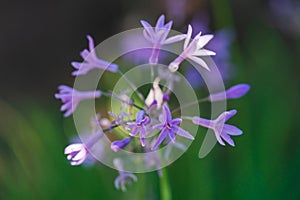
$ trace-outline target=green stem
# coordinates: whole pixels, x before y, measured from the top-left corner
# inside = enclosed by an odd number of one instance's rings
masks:
[[[160,177],[160,192],[161,200],[170,200],[172,199],[171,190],[169,183],[168,176],[166,168],[161,169],[162,171],[162,177]]]

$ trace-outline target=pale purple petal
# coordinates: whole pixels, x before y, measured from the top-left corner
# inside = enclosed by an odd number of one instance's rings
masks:
[[[227,134],[237,136],[242,134],[243,133],[242,130],[241,130],[235,126],[226,124],[223,126],[223,128],[222,132],[225,132]]]
[[[226,94],[227,98],[234,99],[239,98],[245,95],[250,89],[250,85],[246,84],[240,84],[236,85],[230,88],[226,91]]]
[[[142,119],[143,120],[145,113],[143,110],[141,110],[137,112],[136,117],[136,123],[141,123]]]
[[[176,137],[174,132],[172,131],[174,130],[168,130],[168,133],[169,137],[173,143],[175,143]]]
[[[177,135],[184,137],[188,139],[194,140],[194,137],[189,133],[180,127],[176,126],[173,127],[174,133],[175,131]]]
[[[193,117],[192,121],[193,123],[207,128],[211,128],[213,123],[211,120],[209,120],[195,116],[196,117]]]
[[[161,130],[164,126],[164,124],[157,124],[153,126],[152,129],[155,130]]]
[[[163,129],[159,135],[154,145],[151,149],[152,150],[156,150],[158,147],[163,141],[166,137],[168,133],[168,130],[167,129]]]
[[[165,16],[163,15],[161,15],[158,20],[155,27],[155,31],[158,32],[160,28],[163,28],[165,19]]]
[[[222,133],[221,136],[226,142],[232,146],[235,146],[234,142],[231,138],[230,136],[225,133]]]
[[[178,118],[171,120],[170,124],[174,125],[178,125],[182,123],[182,119],[181,118]]]
[[[165,103],[163,107],[164,112],[165,122],[170,122],[172,120],[172,116],[169,108]]]
[[[173,36],[165,40],[163,44],[168,44],[175,43],[182,40],[186,38],[186,35],[184,34],[179,35]]]

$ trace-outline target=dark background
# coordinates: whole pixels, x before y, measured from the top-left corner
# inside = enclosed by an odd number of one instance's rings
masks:
[[[72,85],[74,78],[70,75],[73,69],[69,63],[74,60],[80,60],[79,53],[86,45],[85,35],[92,34],[97,44],[113,35],[131,28],[139,27],[139,19],[145,19],[153,24],[159,14],[166,13],[167,19],[173,19],[168,10],[167,1],[75,1],[1,1],[0,6],[0,113],[0,199],[160,199],[157,173],[151,173],[138,175],[139,181],[129,188],[127,193],[118,192],[113,186],[113,180],[118,175],[115,171],[99,164],[89,167],[70,167],[63,154],[63,149],[75,133],[72,118],[64,119],[59,111],[60,104],[53,96],[58,85],[63,83]],[[192,145],[188,152],[168,168],[173,199],[299,199],[300,158],[299,113],[299,77],[300,45],[299,32],[288,29],[270,12],[269,1],[221,0],[206,1],[186,0],[186,6],[180,11],[184,17],[183,22],[178,23],[174,19],[174,28],[180,31],[186,30],[186,24],[198,13],[207,12],[211,18],[211,30],[229,27],[235,31],[236,39],[231,50],[236,75],[227,85],[243,82],[249,83],[252,88],[250,93],[241,100],[235,100],[229,103],[229,108],[236,108],[241,112],[231,121],[243,129],[244,135],[235,139],[237,146],[224,148],[219,145],[204,159],[197,158],[199,144]],[[204,136],[197,136],[198,144]],[[292,24],[287,19],[285,24]]]

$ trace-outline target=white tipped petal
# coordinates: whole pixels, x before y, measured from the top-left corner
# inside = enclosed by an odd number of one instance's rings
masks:
[[[196,63],[203,67],[209,71],[210,71],[209,67],[208,66],[204,60],[200,58],[194,56],[190,56],[189,59],[190,59]]]
[[[190,24],[188,27],[187,35],[186,33],[186,38],[184,44],[184,49],[186,49],[188,45],[188,44],[190,41],[192,33],[192,27]]]
[[[68,154],[75,151],[80,151],[83,147],[83,145],[79,143],[77,144],[72,144],[66,147],[64,151],[64,154]]]
[[[201,50],[197,50],[194,54],[193,52],[193,56],[214,56],[217,54],[214,52],[209,50],[203,49],[199,49]]]
[[[197,48],[200,49],[204,47],[213,37],[213,35],[203,35],[205,36],[201,36],[199,39],[198,43],[197,44]]]
[[[180,34],[182,35],[177,35],[169,38],[164,41],[164,44],[168,44],[175,43],[182,40],[186,38],[186,34]]]

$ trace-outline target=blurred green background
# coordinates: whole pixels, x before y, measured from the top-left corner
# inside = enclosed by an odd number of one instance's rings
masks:
[[[251,84],[251,92],[242,99],[229,101],[228,109],[236,108],[240,113],[230,122],[239,126],[244,132],[243,136],[234,138],[237,147],[217,145],[209,155],[203,159],[198,159],[198,151],[203,138],[204,129],[200,129],[195,142],[183,156],[167,168],[172,199],[300,199],[300,159],[299,108],[300,93],[299,86],[300,40],[299,27],[285,28],[286,24],[293,24],[288,20],[282,24],[272,13],[270,7],[271,1],[221,0],[206,1],[186,0],[176,16],[172,7],[182,1],[115,1],[55,1],[40,3],[29,3],[21,1],[2,3],[0,10],[1,15],[0,46],[1,67],[0,80],[0,199],[161,199],[158,173],[137,174],[139,181],[128,187],[128,191],[124,193],[115,189],[113,185],[114,178],[118,175],[116,171],[98,163],[92,166],[71,167],[62,151],[76,133],[72,118],[64,119],[59,110],[60,102],[54,99],[53,95],[56,91],[56,86],[62,83],[72,84],[70,61],[79,58],[79,52],[86,46],[85,35],[89,33],[93,35],[98,43],[112,35],[130,28],[138,27],[139,19],[146,19],[153,23],[160,14],[165,13],[168,20],[173,18],[176,30],[185,30],[185,25],[198,13],[207,12],[211,18],[211,29],[216,30],[227,27],[234,29],[236,39],[231,49],[233,66],[235,74],[227,86],[243,82]]]

